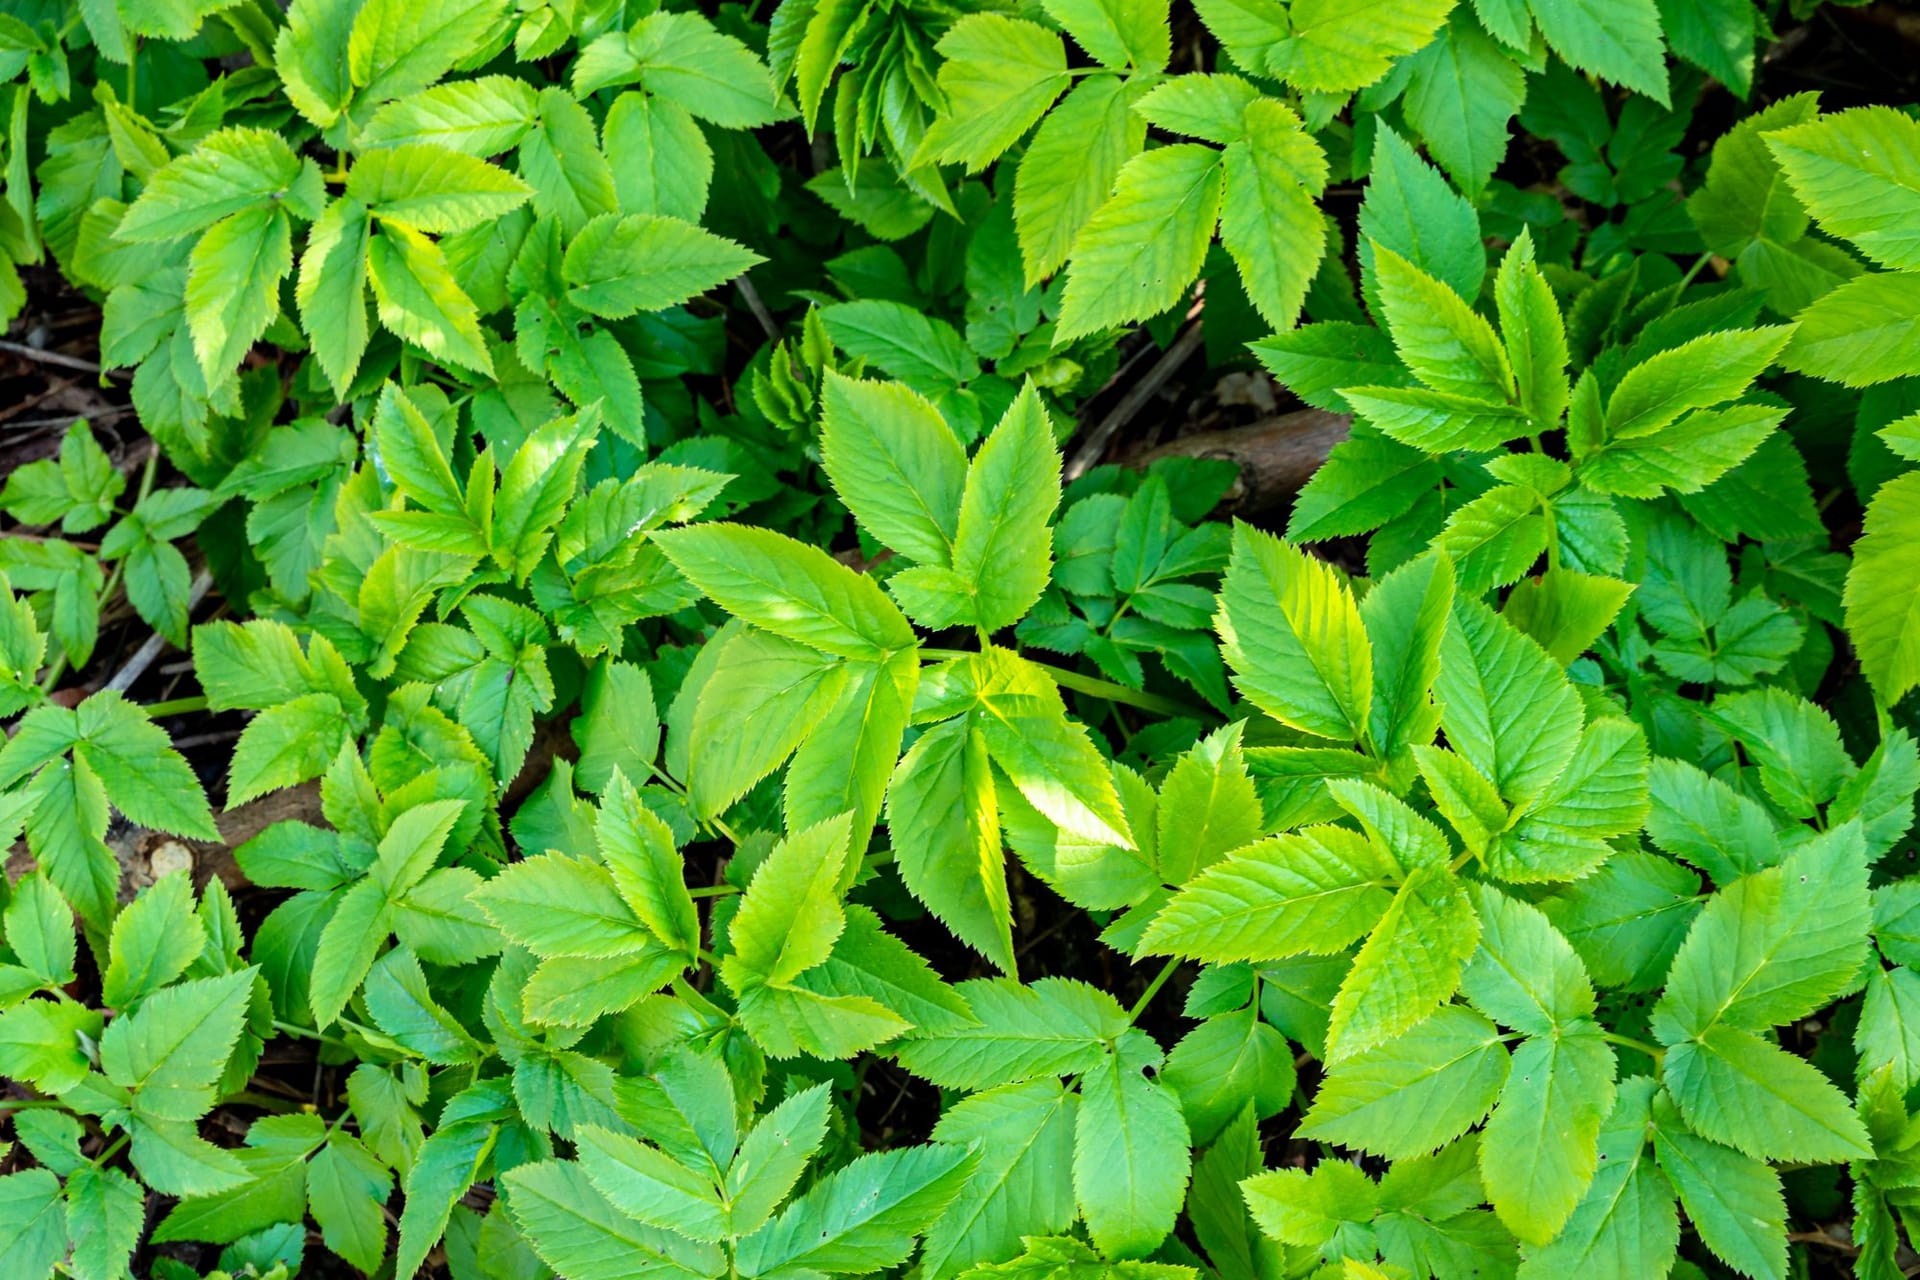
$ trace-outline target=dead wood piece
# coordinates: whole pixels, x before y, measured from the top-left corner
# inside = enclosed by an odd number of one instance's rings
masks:
[[[1316,409],[1306,409],[1261,420],[1248,426],[1196,433],[1176,439],[1127,460],[1129,465],[1141,469],[1162,458],[1177,457],[1220,459],[1234,463],[1241,470],[1240,480],[1223,504],[1235,514],[1246,515],[1269,511],[1285,504],[1311,479],[1335,445],[1348,437],[1350,416]]]

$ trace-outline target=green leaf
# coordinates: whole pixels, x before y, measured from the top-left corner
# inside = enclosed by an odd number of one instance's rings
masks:
[[[1393,250],[1421,272],[1447,286],[1460,297],[1472,302],[1482,287],[1486,261],[1478,218],[1472,205],[1389,126],[1378,127],[1372,155],[1371,175],[1360,217],[1360,260],[1369,275],[1375,244]]]
[[[1898,476],[1879,487],[1868,507],[1863,536],[1855,543],[1845,591],[1847,631],[1880,704],[1890,707],[1920,681],[1920,583],[1914,582],[1909,554],[1920,531],[1920,471]]]
[[[1258,840],[1263,832],[1261,805],[1240,746],[1241,728],[1236,725],[1221,729],[1181,755],[1164,779],[1156,812],[1159,860],[1164,880],[1175,885],[1187,883],[1194,873],[1218,862],[1221,858]]]
[[[1287,1245],[1316,1248],[1329,1245],[1346,1224],[1368,1224],[1378,1212],[1378,1187],[1357,1165],[1335,1160],[1322,1161],[1311,1173],[1294,1167],[1265,1171],[1241,1182],[1241,1189],[1253,1218],[1267,1236]]]
[[[1613,1103],[1614,1055],[1596,1023],[1584,1018],[1547,1035],[1528,1038],[1516,1049],[1507,1082],[1480,1143],[1481,1169],[1489,1199],[1505,1225],[1522,1240],[1536,1245],[1550,1242],[1565,1225],[1594,1176],[1599,1162],[1598,1138],[1602,1121]]]
[[[691,724],[689,795],[696,813],[703,817],[719,814],[795,751],[810,729],[824,721],[840,701],[848,683],[851,664],[795,642],[762,632],[745,629],[719,640],[717,669],[722,676],[701,690]]]
[[[354,17],[348,47],[348,69],[362,101],[377,102],[406,97],[427,88],[481,45],[502,13],[499,0],[443,0],[426,6],[395,0],[369,0]]]
[[[1129,160],[1118,173],[1111,195],[1086,223],[1073,245],[1072,260],[1055,335],[1058,342],[1156,315],[1176,305],[1198,275],[1221,210],[1224,170],[1218,153],[1203,145],[1179,143],[1144,152]]]
[[[1292,327],[1322,256],[1326,225],[1313,201],[1328,180],[1325,158],[1292,111],[1271,99],[1258,99],[1246,106],[1244,117],[1245,139],[1230,140],[1223,157],[1225,186],[1221,204],[1221,240],[1239,268],[1244,287],[1263,319],[1278,330]]]
[[[1686,1127],[1669,1096],[1658,1094],[1653,1103],[1653,1146],[1658,1164],[1676,1190],[1698,1235],[1718,1256],[1746,1276],[1779,1280],[1787,1274],[1786,1207],[1779,1175],[1763,1162],[1698,1136]]]
[[[963,1146],[978,1143],[981,1160],[949,1211],[928,1231],[921,1264],[931,1280],[944,1280],[978,1264],[1003,1261],[1018,1252],[1025,1237],[1057,1233],[1070,1227],[1077,1213],[1070,1180],[1058,1176],[1072,1161],[1079,1100],[1055,1079],[1038,1079],[977,1093],[946,1108],[933,1132],[933,1141]]]
[[[303,177],[302,163],[281,136],[261,128],[228,128],[206,136],[199,144],[152,175],[138,199],[128,209],[114,232],[119,239],[136,242],[171,240],[201,232],[232,215],[261,206],[288,192]],[[318,183],[318,170],[311,170],[311,182]]]
[[[1143,147],[1147,122],[1130,108],[1136,97],[1132,81],[1106,74],[1084,78],[1043,120],[1020,161],[1016,175],[1014,213],[1026,284],[1033,286],[1055,272],[1066,261],[1082,228],[1107,199],[1124,164]]]
[[[615,772],[604,795],[596,827],[597,844],[622,900],[664,946],[678,950],[691,959],[697,950],[700,936],[697,916],[682,877],[682,865],[671,828],[641,802],[639,795],[623,776]]]
[[[243,1026],[257,970],[249,968],[225,976],[186,981],[150,995],[137,1010],[113,1020],[100,1042],[100,1066],[110,1081],[134,1092],[134,1111],[149,1120],[192,1121],[204,1114],[216,1100],[215,1090]]]
[[[1215,963],[1283,958],[1292,954],[1336,954],[1372,930],[1395,900],[1391,886],[1400,869],[1369,841],[1341,828],[1324,826],[1273,837],[1248,846],[1197,874],[1155,915],[1140,943],[1143,954],[1178,954]]]
[[[922,564],[950,565],[966,484],[967,458],[958,438],[932,405],[904,385],[851,380],[830,370],[824,384],[825,409],[821,437],[822,461],[834,489],[864,529],[883,544]]]
[[[307,1189],[311,1213],[328,1248],[365,1272],[376,1271],[385,1255],[388,1237],[385,1209],[392,1183],[392,1173],[359,1140],[343,1133],[335,1133],[314,1157],[307,1171]]]
[[[1666,1054],[1663,1080],[1693,1131],[1755,1157],[1800,1162],[1837,1162],[1872,1157],[1869,1133],[1839,1090],[1813,1066],[1750,1032],[1722,1022],[1698,1038],[1675,1044]]]
[[[1097,61],[1116,70],[1130,66],[1146,73],[1164,69],[1172,54],[1167,9],[1151,0],[1045,0],[1046,11]]]
[[[642,311],[659,311],[682,303],[742,273],[762,260],[759,255],[678,218],[638,214],[623,217],[602,216],[585,223],[568,248],[562,269],[569,301],[589,314],[618,319]]]
[[[1249,344],[1255,355],[1282,384],[1312,406],[1339,413],[1349,409],[1343,393],[1346,387],[1405,384],[1411,381],[1384,331],[1372,326],[1339,321],[1310,324]],[[1289,521],[1289,536],[1298,541],[1320,540],[1313,532],[1319,514],[1316,503]],[[1366,441],[1364,434],[1341,442],[1309,483],[1321,482],[1334,458],[1355,451],[1349,446]],[[1413,464],[1426,464],[1426,457],[1414,457]],[[1301,499],[1296,498],[1296,512],[1301,511]]]
[[[916,643],[910,625],[872,579],[841,564],[822,550],[768,530],[734,524],[704,524],[656,533],[653,540],[681,572],[714,601],[744,621],[823,652],[851,658],[881,659]]]
[[[424,972],[410,949],[402,945],[387,952],[371,969],[365,983],[364,999],[375,1024],[401,1047],[434,1063],[450,1066],[477,1061],[482,1051],[456,1019],[433,998]]]
[[[474,892],[473,899],[497,927],[511,939],[539,956],[612,957],[634,953],[649,947],[651,935],[616,888],[614,878],[604,864],[554,851],[514,863]]]
[[[419,143],[445,147],[480,159],[499,154],[514,147],[532,126],[538,95],[526,82],[509,75],[492,75],[441,84],[382,106],[368,122],[361,135],[362,147],[374,148]]]
[[[1751,87],[1757,31],[1754,11],[1739,0],[1659,0],[1661,22],[1673,54],[1707,71],[1742,98],[1747,97]]]
[[[990,13],[966,14],[949,28],[936,47],[944,59],[937,79],[947,107],[926,130],[914,159],[963,164],[969,172],[978,171],[1018,141],[1069,83],[1063,46],[1058,36],[1029,21]]]
[[[1792,244],[1804,236],[1809,224],[1807,211],[1794,194],[1763,136],[1786,126],[1807,123],[1818,116],[1818,99],[1810,92],[1788,96],[1743,119],[1715,142],[1705,182],[1688,200],[1688,212],[1709,248],[1731,259],[1743,258],[1750,246],[1763,241],[1778,247]]]
[[[407,142],[367,151],[352,165],[344,193],[364,206],[379,220],[401,222],[416,230],[435,233],[457,232],[500,218],[527,201],[531,191],[527,184],[507,172],[459,150],[428,142]]]
[[[1797,316],[1798,327],[1779,361],[1785,368],[1857,387],[1920,374],[1920,284],[1920,272],[1867,273],[1826,292]]]
[[[432,357],[491,375],[493,367],[473,302],[454,280],[441,247],[402,223],[388,223],[369,242],[368,270],[381,323],[404,341],[419,347]]]
[[[1383,757],[1394,758],[1410,745],[1430,742],[1440,716],[1429,694],[1439,668],[1441,646],[1448,627],[1455,582],[1451,563],[1440,555],[1421,558],[1377,581],[1359,606],[1372,653],[1374,668],[1373,697],[1368,719],[1368,738]]]
[[[1617,3],[1604,3],[1600,0],[1527,0],[1542,34],[1553,50],[1578,70],[1588,71],[1647,96],[1666,107],[1670,103],[1659,14],[1653,0],[1621,0]]]
[[[1074,1135],[1073,1191],[1094,1242],[1107,1257],[1123,1258],[1151,1253],[1170,1233],[1184,1200],[1190,1168],[1190,1135],[1177,1098],[1164,1084],[1141,1073],[1159,1062],[1159,1053],[1141,1032],[1120,1040],[1081,1081],[1081,1105]]]
[[[970,1025],[921,1030],[909,1035],[898,1048],[899,1062],[914,1074],[946,1088],[981,1089],[1043,1077],[1083,1073],[1100,1063],[1107,1044],[1129,1029],[1126,1014],[1110,995],[1086,984],[1062,978],[1043,978],[1026,987],[1010,979],[976,979],[959,984],[957,990],[966,999],[976,1021]]]
[[[999,818],[986,739],[965,717],[937,726],[923,734],[899,762],[888,789],[887,822],[904,884],[957,936],[1009,973],[1014,964],[1010,908],[1001,851]]]
[[[1372,654],[1360,613],[1350,591],[1330,566],[1261,531],[1240,524],[1234,531],[1232,556],[1223,581],[1217,627],[1236,686],[1252,702],[1283,723],[1321,737],[1349,741],[1363,741],[1372,698]]]
[[[729,1235],[719,1191],[710,1180],[689,1170],[658,1149],[589,1124],[578,1129],[578,1160],[596,1189],[619,1211],[649,1227],[676,1232],[696,1240],[717,1241]]]
[[[1354,967],[1334,1000],[1328,1034],[1328,1061],[1335,1064],[1390,1040],[1420,1022],[1457,990],[1462,966],[1473,951],[1480,931],[1477,918],[1460,882],[1449,872],[1424,866],[1414,869],[1400,887],[1386,913],[1355,957]]]
[[[1109,768],[1083,726],[1069,719],[1055,683],[1042,669],[1007,651],[991,647],[970,660],[976,697],[974,722],[990,757],[1030,804],[1064,830],[1095,841],[1131,849],[1135,844]]]
[[[978,1163],[974,1153],[956,1146],[929,1144],[863,1156],[820,1182],[759,1231],[739,1243],[735,1258],[743,1276],[756,1277],[783,1271],[867,1272],[892,1266],[908,1257],[917,1235],[931,1225],[957,1196]]]
[[[1656,355],[1627,371],[1607,401],[1604,427],[1610,439],[1627,439],[1652,435],[1690,410],[1712,407],[1742,394],[1759,374],[1769,367],[1795,332],[1788,325],[1767,328],[1723,331],[1708,334]]]
[[[210,382],[223,378],[257,340],[278,313],[278,288],[292,267],[290,228],[286,212],[278,208],[252,208],[232,215],[213,226],[193,247],[185,296],[186,315],[200,364]]]
[[[978,362],[958,332],[947,322],[899,303],[876,298],[823,306],[818,313],[836,345],[925,395],[948,403],[953,392],[980,375]]]
[[[1180,1040],[1168,1056],[1161,1078],[1178,1098],[1195,1143],[1212,1142],[1224,1125],[1249,1104],[1261,1120],[1280,1113],[1290,1105],[1297,1077],[1291,1047],[1280,1032],[1262,1020],[1256,1008],[1212,1016]]]
[[[1405,0],[1401,2],[1356,5],[1335,0],[1295,0],[1288,13],[1293,38],[1275,44],[1266,53],[1266,71],[1308,92],[1343,93],[1366,86],[1387,72],[1392,60],[1424,47],[1445,21],[1453,0]]]
[[[309,232],[295,293],[304,330],[312,341],[314,355],[337,394],[345,394],[357,370],[369,339],[365,300],[370,222],[366,208],[344,197],[331,203]]]
[[[752,129],[771,123],[782,114],[777,94],[764,64],[740,39],[717,30],[707,18],[693,13],[657,12],[642,19],[627,33],[628,46],[646,90],[674,103],[699,118],[728,129]]]
[[[31,1083],[43,1093],[57,1095],[73,1090],[84,1081],[92,1063],[86,1046],[99,1040],[101,1015],[76,1004],[28,999],[0,1013],[0,1073]]]
[[[183,871],[164,876],[137,897],[114,921],[110,950],[111,959],[102,981],[102,1001],[112,1008],[125,1010],[182,975],[200,954],[207,939],[194,909],[191,881]]]
[[[1830,114],[1815,121],[1768,133],[1765,139],[1800,200],[1826,232],[1851,242],[1876,263],[1893,269],[1920,269],[1920,235],[1913,226],[1920,213],[1920,123],[1889,107],[1869,106]]]
[[[1864,847],[1859,828],[1850,823],[1801,846],[1779,864],[1737,880],[1710,899],[1677,957],[1653,1021],[1654,1033],[1669,1045],[1701,1036],[1720,1024],[1757,1031],[1804,1017],[1850,985],[1863,961],[1872,910],[1866,887]]]
[[[623,213],[656,214],[696,222],[705,211],[714,170],[713,151],[690,112],[673,102],[639,93],[625,93],[616,99],[605,120],[602,142],[613,171],[616,192]]]
[[[1523,71],[1462,7],[1456,8],[1437,39],[1407,60],[1410,77],[1402,105],[1409,123],[1427,142],[1434,157],[1466,192],[1483,190],[1507,150],[1509,124],[1527,95]]]
[[[825,961],[846,923],[840,896],[847,878],[848,820],[845,815],[794,834],[777,844],[756,872],[728,929],[733,949],[723,968],[729,985],[739,992],[752,985],[788,986],[802,973]]]
[[[637,1274],[662,1280],[699,1280],[727,1266],[717,1246],[699,1244],[637,1222],[608,1203],[593,1186],[582,1167],[576,1162],[549,1161],[521,1165],[503,1176],[511,1195],[507,1202],[514,1220],[544,1262],[572,1280],[629,1280]]]
[[[1567,765],[1577,747],[1583,718],[1579,699],[1558,665],[1536,644],[1476,601],[1456,599],[1433,689],[1449,745],[1495,783],[1504,798],[1519,805],[1540,796]]]
[[[992,1277],[1005,1277],[1009,1280],[1178,1280],[1195,1280],[1196,1268],[1181,1265],[1135,1261],[1109,1262],[1077,1239],[1054,1237],[1029,1237],[1024,1240],[1025,1252],[1016,1258],[1001,1264],[979,1266],[967,1272],[967,1276],[988,1280]]]
[[[1536,263],[1530,231],[1523,231],[1501,263],[1495,284],[1495,300],[1499,315],[1502,340],[1517,382],[1518,400],[1538,429],[1551,429],[1558,424],[1570,398],[1567,376],[1568,342],[1559,304]]]
[[[15,959],[45,986],[63,986],[74,979],[77,954],[73,913],[45,873],[35,872],[13,883],[11,897],[0,920],[0,930]]]
[[[1633,1277],[1666,1274],[1672,1267],[1680,1230],[1672,1188],[1661,1174],[1647,1148],[1650,1099],[1657,1085],[1641,1076],[1622,1083],[1600,1135],[1598,1171],[1564,1230],[1550,1245],[1530,1253],[1518,1274],[1524,1280],[1546,1280],[1552,1276],[1581,1275],[1597,1280],[1629,1280]]]
[[[67,1227],[73,1250],[69,1266],[77,1280],[111,1280],[126,1275],[146,1221],[146,1191],[138,1182],[116,1169],[99,1169],[89,1165],[71,1174],[66,1185]]]
[[[1487,886],[1475,886],[1473,893],[1481,923],[1480,946],[1462,976],[1462,986],[1469,1001],[1489,1018],[1533,1037],[1545,1037],[1593,1018],[1596,997],[1581,959],[1544,914],[1536,908]]]
[[[30,1169],[0,1178],[0,1263],[22,1276],[52,1275],[55,1264],[65,1258],[68,1248],[66,1209],[61,1193],[61,1185],[52,1172],[44,1169]]]
[[[1509,1075],[1509,1059],[1499,1031],[1491,1022],[1463,1005],[1446,1005],[1405,1033],[1377,1047],[1349,1057],[1328,1072],[1297,1132],[1300,1137],[1331,1141],[1400,1161],[1438,1149],[1483,1119],[1499,1095]]]
[[[1050,417],[1030,381],[1010,406],[969,465],[954,537],[950,572],[935,563],[903,571],[889,580],[890,589],[915,618],[930,629],[969,624],[988,635],[1018,621],[1032,607],[1047,583],[1052,567],[1052,536],[1048,525],[1059,500],[1059,455],[1054,446]]]
[[[1418,379],[1433,391],[1499,406],[1513,400],[1513,375],[1504,350],[1492,327],[1451,290],[1388,247],[1376,244],[1373,252],[1378,295],[1398,353]]]
[[[880,663],[848,663],[848,681],[837,703],[800,746],[787,773],[783,801],[789,827],[806,827],[843,812],[853,813],[851,844],[864,849],[880,814],[888,783],[896,765],[920,673],[917,654],[907,651]]]
[[[829,1087],[819,1084],[789,1097],[757,1122],[746,1136],[727,1171],[725,1185],[729,1234],[741,1236],[760,1228],[789,1193],[824,1139],[830,1104]]]

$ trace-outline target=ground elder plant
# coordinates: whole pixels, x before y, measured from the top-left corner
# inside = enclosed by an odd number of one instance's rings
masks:
[[[0,6],[0,514],[0,1277],[413,1280],[1608,1280],[1911,1276],[1920,1266],[1920,744],[1920,13],[1894,0],[1043,0],[1015,5],[819,0],[667,6],[638,0],[14,0]]]

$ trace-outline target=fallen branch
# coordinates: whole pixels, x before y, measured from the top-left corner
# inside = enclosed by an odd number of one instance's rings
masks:
[[[1183,330],[1143,377],[1131,385],[1119,401],[1085,438],[1064,468],[1063,479],[1069,484],[1100,462],[1111,440],[1147,403],[1167,381],[1199,348],[1203,339],[1200,316],[1195,313]]]
[[[1239,481],[1222,504],[1236,514],[1246,515],[1268,511],[1285,504],[1302,488],[1324,462],[1333,447],[1348,436],[1350,417],[1313,408],[1261,420],[1248,426],[1191,434],[1126,459],[1128,465],[1142,468],[1161,458],[1178,457],[1221,459],[1233,463],[1241,469]]]

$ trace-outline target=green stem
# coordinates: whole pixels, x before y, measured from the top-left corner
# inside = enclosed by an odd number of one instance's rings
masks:
[[[1662,1069],[1665,1051],[1662,1047],[1650,1043],[1609,1031],[1602,1031],[1602,1038],[1607,1042],[1642,1053],[1651,1059],[1657,1071]]]
[[[1204,714],[1177,700],[1129,688],[1119,684],[1027,658],[1032,665],[1048,673],[1058,685],[1115,703],[1131,706],[1163,715],[1202,719]],[[969,651],[938,649],[921,649],[921,657],[936,662],[969,658],[976,655]]]
[[[63,1104],[57,1099],[0,1099],[0,1111],[7,1111],[57,1107]]]
[[[97,1168],[102,1166],[128,1144],[129,1138],[126,1133],[121,1133],[113,1142],[90,1162]]]
[[[1129,1025],[1135,1022],[1153,998],[1171,977],[1180,963],[1178,957],[1168,959],[1161,969],[1129,1011],[1128,1018]]]
[[[228,1102],[249,1106],[276,1114],[291,1114],[300,1110],[302,1105],[288,1099],[250,1090],[246,1090],[227,1098]]]
[[[277,1030],[287,1035],[313,1040],[344,1049],[350,1048],[345,1041],[310,1028],[275,1020],[271,1025]]]
[[[54,660],[49,666],[46,673],[41,682],[40,687],[43,693],[51,693],[67,670],[67,655],[63,652],[56,656]]]
[[[722,884],[700,888],[694,888],[689,891],[689,896],[695,899],[708,898],[715,898],[734,895],[743,892],[738,888],[730,884]]]
[[[156,478],[159,452],[157,448],[146,458],[133,507],[136,509],[150,494]],[[98,597],[99,605],[103,608],[111,602],[123,579],[128,557],[123,555],[115,564]],[[59,678],[57,670],[50,674],[50,680]],[[50,691],[53,685],[49,682],[43,685],[43,689]]]
[[[720,958],[710,951],[703,948],[697,951],[698,958],[716,972],[721,964]]]
[[[1662,315],[1671,312],[1678,303],[1685,291],[1711,259],[1713,253],[1709,250],[1703,252],[1686,271],[1665,308],[1663,308]]]
[[[143,709],[151,720],[167,716],[207,710],[207,698],[202,695],[145,705]]]

